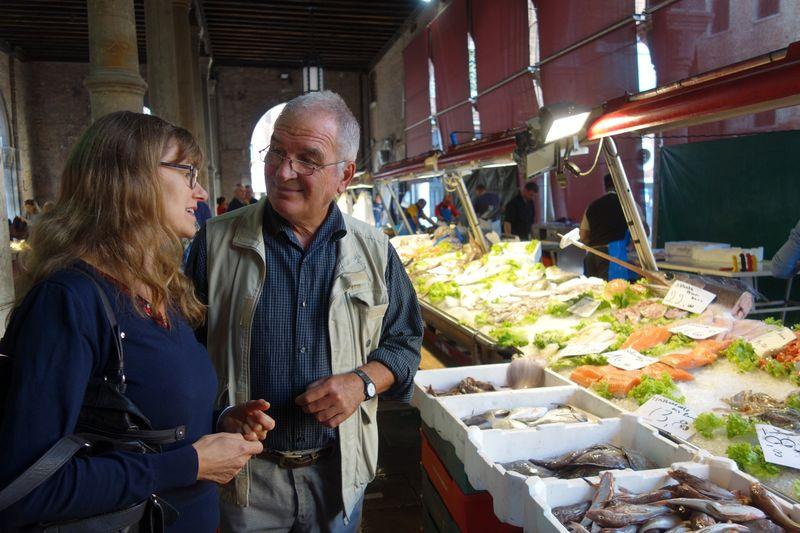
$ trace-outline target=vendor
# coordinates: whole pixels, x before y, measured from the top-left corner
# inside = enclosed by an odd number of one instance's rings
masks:
[[[424,213],[423,209],[427,205],[427,201],[423,199],[419,199],[415,204],[408,206],[405,210],[412,233],[416,233],[420,227],[420,218],[424,219],[434,227],[435,222]]]
[[[771,263],[771,272],[774,277],[787,279],[795,276],[800,268],[800,222],[790,231],[788,239],[773,257]]]
[[[443,199],[435,208],[435,214],[438,219],[448,224],[452,222],[460,216],[460,214],[456,207],[450,194],[445,194]]]
[[[530,239],[533,231],[533,225],[535,222],[535,204],[534,200],[538,192],[538,188],[537,184],[531,181],[526,183],[520,192],[510,201],[505,206],[503,218],[503,233],[516,235],[519,239],[524,241]]]

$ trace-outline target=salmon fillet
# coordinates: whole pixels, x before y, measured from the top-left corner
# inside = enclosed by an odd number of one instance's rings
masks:
[[[675,368],[687,370],[704,366],[714,363],[717,359],[721,351],[728,346],[729,341],[717,341],[709,339],[710,340],[699,341],[691,351],[684,353],[676,353],[661,358],[660,361]]]
[[[603,367],[591,365],[584,365],[576,368],[570,375],[570,379],[576,383],[588,389],[591,385],[605,377],[606,373],[601,370]]]
[[[646,350],[667,341],[671,335],[668,329],[656,326],[647,326],[633,332],[625,341],[620,348],[631,348],[639,351]]]
[[[660,378],[665,371],[674,381],[689,381],[694,380],[694,376],[690,373],[679,368],[681,367],[676,368],[662,362],[658,362],[641,369],[642,374],[655,378]]]
[[[638,371],[620,371],[622,372],[610,374],[600,381],[608,384],[608,390],[617,398],[622,398],[626,397],[629,391],[636,386],[640,384],[641,380],[641,373]]]

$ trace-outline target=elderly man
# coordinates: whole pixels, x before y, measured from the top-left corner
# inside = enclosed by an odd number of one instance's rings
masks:
[[[346,189],[354,174],[360,132],[356,120],[339,95],[326,91],[303,95],[290,101],[277,119],[270,145],[263,150],[268,198],[209,221],[196,239],[187,270],[208,305],[207,345],[219,375],[220,406],[237,404],[240,398],[267,398],[276,426],[264,439],[265,452],[253,460],[231,486],[223,487],[222,531],[358,531],[365,487],[375,476],[378,447],[376,395],[408,401],[418,363],[423,327],[414,290],[395,251],[381,232],[341,213],[333,200]]]
[[[238,183],[235,186],[233,195],[235,196],[229,203],[227,210],[230,212],[250,204],[246,200],[246,192],[245,188],[242,184]]]

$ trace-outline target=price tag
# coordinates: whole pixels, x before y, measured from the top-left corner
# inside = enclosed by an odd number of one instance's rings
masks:
[[[693,425],[695,417],[691,410],[687,407],[665,397],[660,395],[655,395],[644,404],[636,410],[634,414],[642,417],[646,422],[655,427],[679,438],[686,440],[692,436],[695,432]]]
[[[673,333],[682,334],[693,339],[700,340],[706,339],[724,332],[728,331],[729,328],[720,327],[701,324],[693,324],[683,324],[669,328],[669,331]]]
[[[604,342],[598,342],[582,343],[568,344],[560,351],[559,355],[563,357],[578,356],[582,355],[597,354],[601,353],[607,349],[611,345],[613,341],[608,341]]]
[[[764,455],[766,461],[772,463],[797,469],[800,469],[800,435],[789,431],[766,424],[756,424],[756,430],[759,442],[762,448]]]
[[[755,352],[760,357],[770,354],[779,350],[797,338],[794,332],[790,329],[785,327],[778,330],[769,332],[754,339],[751,342]]]
[[[716,295],[710,292],[681,281],[675,281],[666,295],[663,300],[664,304],[694,313],[702,313],[706,308],[714,299]]]
[[[601,304],[601,302],[592,298],[584,297],[568,308],[568,311],[574,315],[584,318],[591,316],[598,308]]]
[[[654,358],[646,356],[634,349],[630,348],[611,352],[605,354],[609,364],[624,370],[636,370],[657,362],[658,360]]]

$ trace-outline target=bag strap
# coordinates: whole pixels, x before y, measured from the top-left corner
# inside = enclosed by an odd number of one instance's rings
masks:
[[[122,510],[59,524],[47,525],[43,525],[42,533],[104,533],[120,531],[134,524],[138,524],[144,516],[147,510],[147,506],[151,504],[151,500],[145,500],[135,505]]]

